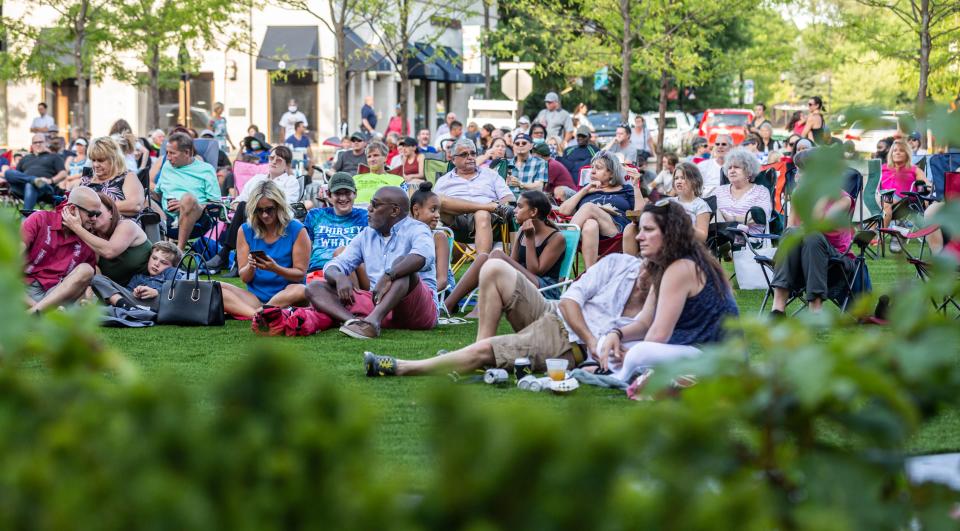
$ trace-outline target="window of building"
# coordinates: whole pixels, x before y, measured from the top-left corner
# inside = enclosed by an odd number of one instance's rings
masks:
[[[318,82],[315,71],[296,70],[287,72],[285,77],[275,79],[271,77],[269,94],[270,106],[269,123],[268,127],[261,127],[261,131],[269,131],[269,142],[276,144],[285,141],[285,133],[279,124],[281,118],[288,110],[289,101],[293,98],[296,102],[298,110],[306,116],[308,124],[308,135],[312,142],[317,142],[316,131],[318,127]]]

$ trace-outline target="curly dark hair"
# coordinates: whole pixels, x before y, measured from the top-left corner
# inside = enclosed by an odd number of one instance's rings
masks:
[[[660,253],[654,257],[647,258],[644,265],[651,288],[659,288],[664,273],[669,266],[677,260],[688,259],[694,263],[699,273],[704,274],[707,284],[712,284],[720,296],[725,296],[730,287],[722,267],[702,243],[695,238],[693,224],[688,214],[678,202],[667,200],[662,200],[655,203],[647,203],[642,212],[651,214],[663,235],[663,244]]]

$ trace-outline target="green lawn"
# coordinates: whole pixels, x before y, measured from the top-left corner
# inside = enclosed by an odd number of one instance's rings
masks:
[[[101,329],[106,342],[127,355],[148,375],[169,375],[203,392],[252,347],[265,340],[283,345],[306,361],[311,371],[318,377],[333,378],[344,387],[366,396],[380,415],[379,445],[396,457],[396,461],[416,474],[430,461],[422,438],[428,421],[423,402],[424,392],[432,386],[448,384],[445,377],[395,378],[369,379],[364,376],[361,365],[361,353],[366,350],[409,358],[427,358],[440,349],[454,349],[472,342],[476,329],[475,324],[444,326],[429,332],[385,331],[381,339],[360,343],[333,330],[308,338],[258,338],[250,331],[248,322],[228,321],[225,327],[197,328],[157,327],[142,329]],[[960,414],[952,413],[930,424],[914,442],[913,448],[918,454],[957,450],[960,446]],[[497,401],[507,398],[528,401],[532,412],[542,408],[567,407],[570,402],[553,396],[519,392],[513,388],[498,389],[476,384],[471,390],[480,399]],[[913,279],[913,267],[895,259],[868,261],[874,288],[883,292],[900,279]],[[622,393],[592,388],[582,388],[572,400],[591,402],[594,407],[605,409],[638,407],[636,403],[626,400]],[[742,314],[756,314],[763,292],[746,291],[736,294]],[[501,333],[509,332],[508,324],[501,321]]]

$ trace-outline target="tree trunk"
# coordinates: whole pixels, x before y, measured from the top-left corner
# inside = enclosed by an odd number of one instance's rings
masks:
[[[401,108],[401,116],[404,122],[401,126],[401,131],[406,126],[405,122],[409,120],[408,111],[409,74],[407,56],[409,52],[406,47],[411,41],[412,37],[409,33],[409,18],[412,0],[401,0],[400,5],[399,35],[405,46],[399,71],[400,77],[400,85],[398,97]]]
[[[346,134],[349,114],[349,79],[347,73],[347,66],[345,46],[345,32],[343,24],[338,24],[336,28],[336,63],[335,67],[337,80],[339,111],[339,121],[337,125],[337,134],[340,135]]]
[[[920,0],[920,26],[919,30],[920,44],[919,71],[919,78],[917,98],[917,112],[916,114],[920,121],[917,128],[921,131],[921,145],[926,149],[927,139],[925,124],[927,93],[928,95],[928,80],[930,64],[930,55],[932,46],[930,32],[930,17],[929,0]]]
[[[150,44],[148,51],[148,65],[147,65],[149,81],[148,94],[148,103],[147,107],[148,111],[147,121],[149,125],[149,129],[155,129],[160,127],[160,112],[159,108],[160,92],[159,84],[160,70],[160,52],[158,44]]]
[[[86,110],[87,90],[87,72],[83,63],[83,49],[85,44],[87,19],[89,4],[89,0],[83,0],[80,5],[80,9],[75,20],[74,31],[75,34],[73,56],[74,54],[75,78],[77,85],[77,99],[78,107],[75,118],[75,123],[67,125],[77,127],[85,132],[87,128]]]
[[[662,168],[664,149],[663,145],[665,136],[665,116],[667,105],[668,75],[666,69],[662,69],[660,79],[660,91],[658,109],[658,126],[657,145],[658,149],[657,157],[656,170],[658,175]]]
[[[484,0],[483,5],[484,26],[483,39],[483,45],[481,48],[483,55],[484,92],[484,98],[489,100],[492,96],[491,88],[489,51],[487,45],[487,41],[490,30],[490,7],[491,0]]]
[[[408,116],[408,110],[409,75],[406,62],[405,60],[401,66],[400,77],[401,80],[399,86],[398,97],[401,108],[401,116],[405,122],[401,124],[401,130],[407,129],[407,134],[412,136],[412,132],[407,127],[407,123],[411,121]]]
[[[621,120],[625,123],[629,121],[630,103],[630,77],[632,53],[632,36],[630,14],[630,0],[620,0],[620,10],[623,21],[623,31],[621,61],[620,106]]]
[[[87,129],[86,111],[87,91],[87,74],[82,62],[82,56],[80,51],[82,48],[81,40],[77,39],[75,43],[74,58],[76,75],[75,76],[77,87],[77,101],[78,107],[75,117],[75,123],[67,125],[69,127],[79,127],[84,133]]]

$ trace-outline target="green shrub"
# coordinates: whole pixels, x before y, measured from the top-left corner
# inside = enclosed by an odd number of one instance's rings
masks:
[[[957,290],[954,265],[941,265],[934,280],[924,285],[906,284],[897,291],[889,328],[857,326],[851,317],[830,313],[772,324],[745,318],[735,324],[731,339],[697,360],[659,367],[650,389],[664,388],[673,376],[693,371],[702,381],[675,400],[629,403],[613,412],[592,410],[588,401],[570,396],[562,408],[532,408],[526,394],[515,392],[516,401],[483,401],[461,387],[439,384],[428,400],[433,425],[428,434],[434,465],[416,489],[373,443],[378,418],[364,399],[331,382],[309,380],[300,360],[268,343],[256,343],[211,393],[201,395],[174,379],[146,379],[120,354],[105,348],[96,334],[96,312],[88,307],[29,319],[15,303],[0,308],[0,529],[407,529],[785,529],[907,529],[914,521],[926,529],[956,528],[947,515],[954,496],[943,486],[909,484],[903,471],[909,441],[927,421],[958,406],[960,329],[953,320],[931,313],[929,298]],[[17,240],[8,222],[0,225],[0,286],[12,301],[22,297]],[[866,296],[855,313],[870,309],[874,301]]]

